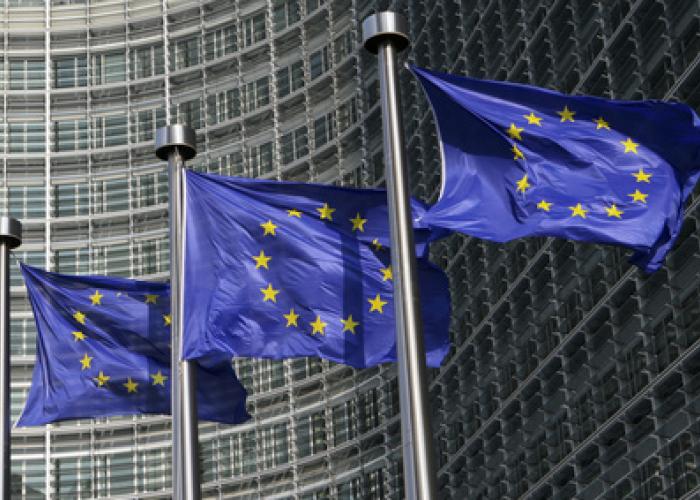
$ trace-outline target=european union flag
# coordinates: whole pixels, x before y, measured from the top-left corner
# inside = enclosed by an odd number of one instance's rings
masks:
[[[190,359],[216,354],[279,359],[302,356],[316,356],[357,367],[365,367],[396,360],[393,293],[393,272],[390,264],[388,216],[385,191],[341,188],[330,186],[221,177],[187,171],[186,177],[185,312],[184,357]],[[427,361],[430,366],[438,366],[448,351],[449,303],[448,284],[444,273],[430,264],[425,256],[429,231],[418,228],[417,232],[420,283]],[[415,220],[425,215],[425,207],[415,201],[412,207]]]
[[[438,127],[443,159],[443,182],[441,196],[422,221],[433,227],[452,229],[480,238],[501,242],[525,236],[553,236],[577,240],[622,245],[636,250],[633,262],[649,272],[658,269],[680,231],[684,202],[693,189],[700,174],[700,123],[696,114],[687,106],[677,103],[654,101],[616,101],[586,96],[571,96],[548,90],[514,83],[487,81],[436,73],[413,67],[413,71],[423,86],[432,106]]]
[[[37,354],[32,383],[24,410],[17,422],[19,426],[39,425],[61,420],[135,414],[170,414],[170,292],[168,284],[98,276],[71,276],[52,273],[22,264],[22,270],[37,325]],[[225,423],[241,423],[249,418],[245,408],[246,392],[235,376],[230,361],[199,365],[197,405],[200,419]]]

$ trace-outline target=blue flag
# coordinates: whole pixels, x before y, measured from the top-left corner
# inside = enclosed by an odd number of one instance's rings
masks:
[[[168,284],[95,276],[71,276],[53,273],[22,265],[22,270],[37,325],[37,354],[32,383],[24,410],[17,422],[18,426],[40,425],[61,420],[135,414],[170,414],[170,301]],[[249,418],[245,408],[246,392],[235,376],[230,362],[221,361],[198,366],[198,410],[200,419],[226,423],[241,423]]]
[[[488,81],[435,73],[413,66],[412,70],[422,84],[432,106],[439,131],[443,164],[443,182],[441,196],[422,221],[432,227],[450,229],[488,240],[502,242],[525,236],[553,236],[577,240],[622,245],[636,250],[632,262],[649,272],[658,269],[680,231],[684,202],[693,189],[700,174],[700,123],[696,114],[686,105],[656,101],[617,101],[585,96],[571,96],[522,84]]]
[[[396,360],[392,269],[390,263],[388,218],[385,191],[341,188],[330,186],[221,177],[187,171],[186,177],[185,324],[184,355],[187,360],[217,354],[278,359],[302,356],[316,356],[357,367],[365,367]],[[416,235],[419,258],[419,271],[427,360],[429,366],[438,366],[448,351],[449,305],[448,283],[443,272],[430,264],[425,256],[429,231],[418,228]],[[424,215],[425,207],[414,201],[413,212],[415,220]]]

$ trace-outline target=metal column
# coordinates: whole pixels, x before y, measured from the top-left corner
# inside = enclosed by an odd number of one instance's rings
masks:
[[[169,179],[171,304],[171,343],[172,347],[171,370],[171,378],[173,453],[172,476],[173,498],[180,500],[199,500],[201,496],[199,474],[198,429],[196,398],[196,361],[181,361],[183,322],[182,308],[183,304],[184,244],[184,162],[196,156],[196,135],[193,129],[185,125],[172,125],[157,129],[156,140],[156,154],[160,159],[168,161]]]
[[[10,257],[10,250],[20,245],[22,229],[21,224],[18,220],[3,215],[0,219],[0,358],[0,420],[2,427],[0,434],[0,494],[3,499],[11,499],[11,445],[10,422],[11,418],[10,405],[10,269],[9,265]]]
[[[404,17],[392,12],[381,12],[366,18],[362,25],[364,45],[367,50],[378,55],[383,129],[383,138],[391,238],[391,260],[394,271],[394,302],[396,325],[404,474],[407,498],[425,500],[436,498],[436,477],[434,464],[432,434],[429,417],[425,357],[419,296],[417,285],[416,261],[401,114],[396,55],[409,45],[406,21]]]

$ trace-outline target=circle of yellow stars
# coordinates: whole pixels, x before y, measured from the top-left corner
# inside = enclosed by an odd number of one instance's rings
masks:
[[[102,370],[98,370],[97,376],[91,378],[98,388],[106,387],[113,378]],[[160,368],[157,372],[149,375],[152,380],[152,385],[165,387],[168,376],[163,374]],[[89,352],[85,352],[79,361],[82,372],[93,368],[94,356],[90,356]],[[138,388],[141,383],[136,381],[131,377],[127,377],[127,381],[121,385],[126,388],[127,394],[138,393]],[[96,289],[89,297],[92,306],[101,306],[105,295]],[[79,325],[87,326],[87,314],[79,309],[73,312],[72,317]],[[85,342],[88,338],[83,329],[71,331],[74,342]],[[144,304],[156,304],[159,297],[157,294],[144,294]],[[162,314],[163,324],[166,327],[171,325],[172,319],[170,314]],[[127,294],[120,292],[115,296],[129,296]]]
[[[259,253],[250,257],[257,271],[270,270],[270,265],[274,261],[273,256],[266,254],[264,249],[260,249]],[[384,308],[388,303],[379,293],[372,297],[368,298],[368,313],[384,314]],[[259,289],[262,301],[276,303],[281,290],[274,287],[273,283],[268,282],[267,286]],[[342,326],[342,333],[348,332],[354,335],[358,333],[360,322],[355,319],[351,313],[346,318],[340,317],[339,321]],[[314,320],[307,323],[311,328],[310,335],[326,335],[328,324],[318,313]],[[358,211],[354,217],[347,219],[351,225],[350,232],[364,233],[368,219]],[[323,221],[334,222],[334,214],[337,210],[326,202],[315,210],[317,218]],[[279,226],[271,219],[267,219],[259,224],[262,230],[262,237],[278,237]],[[300,328],[300,314],[292,307],[288,312],[281,315],[284,319],[286,328]],[[383,282],[393,280],[393,273],[390,265],[379,269]],[[286,209],[287,217],[301,219],[305,213],[296,208]],[[377,253],[384,248],[379,239],[375,238],[370,245]],[[515,129],[515,133],[523,129]]]
[[[512,121],[505,132],[511,140],[511,149],[514,161],[526,161],[525,155],[518,145],[516,141],[523,141],[523,134],[525,130],[525,126],[520,127]],[[628,137],[618,142],[622,147],[622,153],[638,155],[640,144],[635,142],[632,138]],[[570,211],[570,217],[586,219],[591,209],[584,207],[581,202],[568,207]],[[575,122],[576,112],[565,105],[563,109],[556,112],[559,117],[559,123]],[[532,186],[526,172],[521,178],[516,181],[515,191],[524,195]],[[615,203],[611,203],[607,206],[603,207],[608,218],[621,219],[624,213]],[[653,174],[640,167],[637,172],[632,174],[637,183],[650,183]],[[643,192],[638,188],[627,195],[633,202],[646,205],[648,194]],[[544,117],[536,115],[533,111],[523,117],[529,125],[541,127]],[[600,116],[592,120],[595,125],[595,130],[612,131],[610,125],[604,117]],[[551,212],[554,203],[545,199],[540,199],[535,207],[543,212]]]

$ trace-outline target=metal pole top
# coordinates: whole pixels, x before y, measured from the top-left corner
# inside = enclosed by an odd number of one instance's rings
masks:
[[[369,51],[375,54],[378,54],[379,44],[382,40],[389,39],[393,42],[398,53],[408,47],[410,42],[407,34],[408,28],[407,22],[405,17],[397,13],[389,11],[384,11],[370,16],[363,21],[362,27],[364,47]]]
[[[22,243],[22,226],[19,220],[8,216],[0,216],[0,241],[8,244],[9,248],[14,248],[18,246]]]
[[[196,136],[195,132],[191,127],[181,124],[176,124],[159,128],[156,132],[155,151],[156,155],[162,160],[167,161],[170,152],[176,147],[184,160],[189,160],[195,157],[197,153],[196,146]]]

